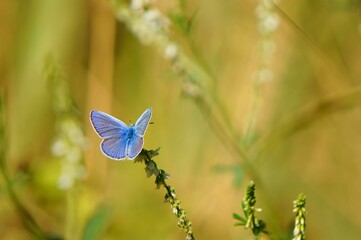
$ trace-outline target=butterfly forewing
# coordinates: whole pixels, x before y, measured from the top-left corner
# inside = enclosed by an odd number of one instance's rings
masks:
[[[140,116],[135,125],[136,129],[136,133],[140,136],[144,136],[144,134],[146,130],[150,120],[152,114],[152,110],[153,109],[149,108]]]
[[[120,120],[113,117],[105,113],[98,111],[91,111],[90,116],[91,121],[92,125],[95,130],[101,137],[106,138],[122,135],[128,128],[127,125]]]

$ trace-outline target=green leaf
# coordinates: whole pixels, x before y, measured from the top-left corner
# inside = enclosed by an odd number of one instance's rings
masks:
[[[233,169],[234,176],[233,183],[237,188],[241,187],[241,185],[244,179],[244,170],[242,166],[240,165],[235,165]]]
[[[183,11],[181,12],[171,12],[169,16],[173,23],[183,34],[188,35],[189,35],[192,29],[193,24],[195,20],[197,13],[197,11],[193,12],[192,16],[190,17],[185,16],[184,12]]]
[[[243,223],[243,226],[246,222],[246,219],[245,219],[239,215],[235,213],[233,213],[233,218],[240,221],[241,222],[242,222],[241,226]],[[240,224],[239,222],[238,224]]]
[[[237,222],[237,223],[234,224],[234,226],[244,226],[246,224],[242,223]]]
[[[100,207],[99,207],[97,211],[89,218],[85,226],[82,239],[85,240],[94,240],[99,239],[107,224],[110,216],[111,210],[111,209],[108,205],[104,205]]]

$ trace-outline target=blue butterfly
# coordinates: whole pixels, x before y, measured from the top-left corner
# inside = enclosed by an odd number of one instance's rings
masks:
[[[94,110],[90,112],[90,120],[94,129],[99,136],[103,139],[100,146],[102,153],[106,156],[112,159],[117,160],[122,160],[127,159],[132,160],[138,156],[142,149],[144,143],[143,138],[151,117],[152,113],[152,109],[148,108],[138,119],[135,124],[131,124],[129,127],[123,122],[103,112]]]

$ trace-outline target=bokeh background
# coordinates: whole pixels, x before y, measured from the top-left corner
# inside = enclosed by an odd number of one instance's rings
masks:
[[[361,233],[361,107],[360,79],[361,75],[361,2],[357,0],[279,1],[276,6],[263,1],[158,1],[151,5],[169,19],[169,36],[192,62],[214,79],[213,88],[204,90],[215,94],[228,121],[219,126],[212,124],[214,116],[207,111],[191,96],[184,94],[184,78],[153,44],[144,45],[123,22],[115,19],[115,9],[109,2],[101,0],[66,0],[58,1],[38,0],[20,1],[2,0],[0,4],[0,70],[1,92],[4,100],[5,142],[5,161],[11,185],[21,202],[44,232],[75,239],[83,237],[84,226],[93,218],[94,239],[184,239],[184,234],[177,228],[176,219],[167,203],[163,203],[164,189],[156,189],[154,177],[147,179],[142,163],[110,161],[99,152],[100,140],[91,128],[88,117],[90,110],[97,109],[111,114],[127,123],[134,122],[146,108],[153,107],[152,124],[148,127],[144,147],[151,150],[160,147],[160,155],[153,159],[172,176],[168,181],[175,189],[191,221],[197,239],[252,239],[251,232],[234,226],[232,212],[241,213],[240,204],[245,192],[245,186],[253,179],[256,184],[257,206],[264,210],[257,215],[265,221],[274,239],[290,239],[294,224],[293,202],[301,191],[307,195],[307,235],[309,239],[361,239]],[[56,154],[57,139],[64,135],[62,123],[69,120],[85,136],[76,153],[83,170],[70,189],[59,186],[59,179],[67,170],[62,156]],[[32,239],[32,235],[26,229],[6,189],[7,183],[2,176],[0,182],[0,239]],[[239,147],[248,154],[248,160],[241,156],[220,137],[227,124]],[[174,19],[174,15],[184,17],[191,28],[185,34]],[[244,168],[245,160],[252,168]]]

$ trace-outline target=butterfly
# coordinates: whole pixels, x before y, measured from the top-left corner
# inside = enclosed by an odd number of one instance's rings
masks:
[[[135,124],[128,126],[120,120],[114,117],[103,112],[94,110],[90,112],[90,121],[94,129],[99,136],[103,139],[100,145],[100,149],[104,155],[114,160],[122,160],[127,159],[132,160],[136,158],[141,151],[143,147],[144,142],[143,138],[151,117],[152,113],[152,109],[148,108],[138,119]]]

